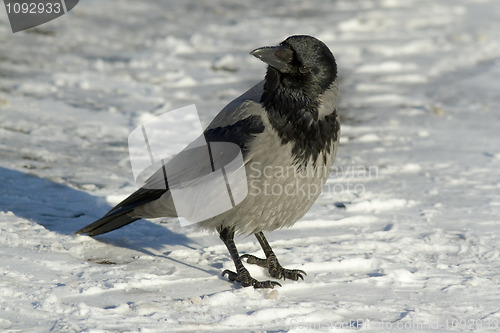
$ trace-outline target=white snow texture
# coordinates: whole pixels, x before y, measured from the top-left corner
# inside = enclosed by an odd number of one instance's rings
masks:
[[[500,3],[496,0],[374,0],[180,1],[84,0],[65,16],[33,29],[12,34],[5,11],[0,8],[0,332],[110,332],[269,331],[274,332],[353,331],[499,331],[500,321],[500,111]],[[222,269],[235,269],[223,244],[216,235],[166,219],[138,221],[117,231],[93,238],[72,233],[98,218],[136,188],[127,152],[127,136],[139,123],[172,109],[195,104],[205,126],[224,105],[262,79],[267,66],[247,53],[260,46],[273,45],[294,34],[310,34],[327,43],[337,58],[340,78],[342,137],[334,169],[322,195],[307,215],[293,227],[266,235],[284,267],[302,269],[308,273],[304,281],[281,281],[283,287],[272,290],[245,289],[221,276]],[[240,252],[263,256],[255,237],[236,238]],[[265,269],[247,265],[255,279],[270,279]]]

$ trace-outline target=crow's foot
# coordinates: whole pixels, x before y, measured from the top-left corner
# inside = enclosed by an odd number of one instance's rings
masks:
[[[300,279],[304,280],[303,275],[307,275],[305,271],[297,269],[286,269],[281,266],[278,261],[274,253],[273,253],[266,259],[262,259],[255,256],[248,254],[240,255],[240,259],[246,258],[246,262],[250,264],[255,264],[263,268],[267,268],[270,275],[275,278],[280,279],[290,279],[296,281],[300,278]]]
[[[251,277],[251,276],[245,268],[238,273],[228,270],[223,271],[222,275],[224,276],[227,274],[229,280],[239,282],[243,287],[247,287],[252,286],[257,289],[258,288],[269,288],[273,289],[276,286],[282,286],[278,282],[272,281],[259,281]]]

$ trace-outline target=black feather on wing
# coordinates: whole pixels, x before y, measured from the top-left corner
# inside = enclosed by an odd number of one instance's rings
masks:
[[[248,148],[248,144],[253,136],[264,131],[264,125],[261,118],[255,115],[252,115],[233,124],[222,127],[207,129],[204,134],[207,142],[228,142],[233,143],[239,146],[244,156],[246,153]]]

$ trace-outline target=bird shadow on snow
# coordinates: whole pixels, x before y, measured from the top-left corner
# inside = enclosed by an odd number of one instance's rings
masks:
[[[56,182],[19,171],[0,167],[0,211],[11,212],[19,217],[31,220],[41,225],[49,231],[65,235],[72,235],[79,229],[103,216],[111,208],[103,198],[95,197],[87,193]],[[148,221],[140,220],[115,232],[106,237],[97,237],[96,240],[114,246],[123,247],[142,252],[149,255],[166,257],[166,255],[158,255],[146,249],[160,249],[167,245],[178,245],[193,248],[194,241],[183,234],[176,233],[164,227]]]

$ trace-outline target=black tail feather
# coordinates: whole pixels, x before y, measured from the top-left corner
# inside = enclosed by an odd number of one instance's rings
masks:
[[[132,217],[128,215],[137,207],[160,198],[168,190],[164,189],[148,189],[140,188],[135,192],[110,210],[109,212],[100,219],[85,227],[77,231],[76,234],[86,234],[89,236],[94,236],[106,233],[122,227],[139,219],[138,217]]]
[[[87,226],[81,229],[76,232],[78,234],[86,234],[89,236],[94,236],[106,233],[122,227],[135,221],[141,218],[127,216],[126,212],[122,212],[124,213],[107,215]]]

